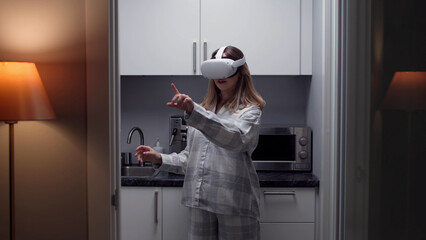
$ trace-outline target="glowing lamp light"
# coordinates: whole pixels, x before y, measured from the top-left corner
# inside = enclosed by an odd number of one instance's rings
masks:
[[[387,92],[382,104],[382,109],[394,109],[405,110],[409,111],[420,110],[426,109],[426,72],[396,72],[393,77],[392,81]]]

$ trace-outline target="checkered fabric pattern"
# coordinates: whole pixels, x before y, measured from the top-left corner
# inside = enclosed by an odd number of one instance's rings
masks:
[[[194,208],[190,208],[190,215],[188,236],[188,240],[260,240],[260,226],[259,221],[251,217],[239,216],[233,216],[217,214]]]
[[[181,153],[162,154],[163,163],[158,169],[185,175],[182,202],[185,206],[196,208],[219,214],[245,216],[259,219],[260,186],[257,174],[251,159],[251,154],[257,145],[258,140],[261,111],[259,107],[255,106],[244,108],[232,114],[224,107],[216,114],[212,111],[208,111],[196,103],[193,112],[189,115],[185,113],[185,118],[189,126],[187,147]]]

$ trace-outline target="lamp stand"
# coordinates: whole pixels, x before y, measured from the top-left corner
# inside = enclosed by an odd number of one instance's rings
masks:
[[[9,124],[9,202],[10,206],[9,210],[10,214],[10,238],[11,240],[15,240],[15,195],[14,174],[14,124],[18,123],[16,121],[5,121],[6,124]]]

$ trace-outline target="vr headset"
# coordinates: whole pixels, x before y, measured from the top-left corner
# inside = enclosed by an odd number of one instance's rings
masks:
[[[243,65],[246,62],[244,57],[235,61],[231,59],[227,58],[222,58],[223,53],[227,46],[225,46],[220,48],[215,56],[215,59],[211,59],[204,61],[201,65],[201,71],[203,76],[208,79],[224,79],[230,77],[236,73],[239,67]]]

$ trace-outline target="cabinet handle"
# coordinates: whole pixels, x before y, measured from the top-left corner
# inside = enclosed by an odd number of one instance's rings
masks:
[[[296,195],[295,191],[282,191],[278,192],[264,191],[264,193],[263,191],[264,195],[289,195],[294,196]]]
[[[158,206],[159,208],[158,203],[158,191],[155,191],[155,214],[154,219],[155,223],[158,223]]]
[[[207,42],[204,42],[204,50],[203,48],[204,52],[204,56],[203,60],[206,61],[207,59]]]
[[[194,40],[193,45],[193,71],[195,75],[196,71],[196,58],[197,58],[196,54],[197,50],[196,52],[196,46],[197,44]]]

